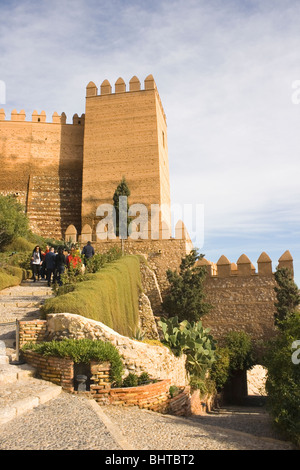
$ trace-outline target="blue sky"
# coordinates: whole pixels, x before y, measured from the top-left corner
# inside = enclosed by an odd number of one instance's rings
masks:
[[[291,87],[300,77],[300,35],[299,30],[300,4],[297,0],[231,1],[178,0],[144,1],[44,0],[38,1],[0,1],[1,26],[0,31],[0,79],[6,82],[6,103],[4,107],[8,116],[13,109],[25,109],[29,120],[33,110],[45,110],[49,120],[54,111],[66,113],[70,123],[74,113],[83,114],[85,105],[85,87],[90,80],[99,86],[105,78],[113,84],[121,76],[127,84],[134,74],[143,82],[148,74],[153,74],[167,115],[172,204],[204,204],[204,242],[202,247],[202,235],[194,236],[192,226],[188,226],[196,246],[214,263],[223,253],[234,263],[243,252],[255,263],[261,252],[266,251],[273,261],[274,270],[282,253],[288,249],[294,258],[296,281],[300,286],[300,192],[299,187],[300,159],[300,105],[292,99],[295,90]]]

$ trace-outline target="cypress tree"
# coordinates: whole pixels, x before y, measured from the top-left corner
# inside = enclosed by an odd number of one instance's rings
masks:
[[[127,198],[130,196],[130,190],[127,184],[125,177],[123,176],[121,181],[117,187],[113,196],[113,203],[116,213],[116,225],[115,229],[116,233],[116,237],[120,235],[120,219],[119,215],[120,213],[119,200],[120,196],[126,196]],[[128,234],[128,228],[130,221],[130,220],[127,215],[127,236]],[[127,214],[128,214],[129,205],[128,203],[128,199],[127,200]]]
[[[284,267],[285,268],[277,268],[275,274],[275,278],[277,285],[274,289],[276,293],[277,302],[275,304],[276,309],[275,316],[275,324],[279,327],[283,327],[283,322],[293,315],[297,308],[300,303],[300,296],[298,288],[294,281],[292,273],[288,268]]]
[[[199,266],[195,265],[196,261],[203,258],[204,255],[199,255],[197,250],[194,249],[187,255],[181,261],[179,272],[170,270],[167,271],[167,278],[170,284],[170,289],[163,302],[163,309],[171,316],[177,316],[179,321],[187,320],[190,322],[197,321],[211,309],[211,305],[205,302],[204,284],[203,286],[206,275],[206,270],[205,266]]]

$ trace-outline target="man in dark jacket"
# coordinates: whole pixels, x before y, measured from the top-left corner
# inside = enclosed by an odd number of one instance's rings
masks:
[[[56,278],[60,286],[62,285],[62,282],[61,277],[65,270],[66,266],[66,257],[64,253],[62,248],[59,248],[58,253],[56,256],[55,261],[56,267],[55,265],[56,274]]]
[[[45,259],[45,265],[47,273],[47,278],[48,286],[52,285],[51,284],[51,277],[53,277],[53,281],[54,283],[55,275],[55,269],[56,265],[55,263],[56,255],[54,249],[54,247],[51,247],[49,252],[46,254]]]
[[[86,263],[86,261],[93,257],[95,253],[93,246],[92,247],[90,240],[89,242],[88,240],[87,245],[85,245],[82,251],[82,255],[84,260],[85,265]]]

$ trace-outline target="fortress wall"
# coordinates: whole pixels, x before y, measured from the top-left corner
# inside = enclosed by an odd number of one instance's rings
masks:
[[[33,229],[39,234],[61,238],[71,220],[80,226],[81,192],[83,145],[83,138],[84,126],[77,124],[64,124],[66,115],[59,116],[55,112],[52,118],[53,122],[46,122],[46,115],[42,112],[39,116],[36,111],[32,115],[32,121],[25,121],[25,113],[12,112],[10,121],[0,118],[0,159],[2,171],[0,173],[0,193],[5,194],[15,194],[25,207]]]
[[[212,304],[213,308],[208,315],[204,316],[202,320],[204,326],[211,328],[211,333],[216,339],[220,339],[227,333],[231,331],[244,331],[251,335],[254,341],[265,340],[273,336],[275,332],[274,323],[275,282],[274,275],[266,276],[252,275],[241,277],[234,276],[226,278],[212,277],[208,278],[205,285],[206,301]]]
[[[163,133],[157,128],[162,127],[162,109],[154,81],[151,77],[145,80],[145,89],[141,90],[139,79],[130,82],[130,89],[127,93],[125,84],[121,78],[115,84],[114,94],[109,83],[106,79],[100,87],[101,94],[99,96],[97,88],[92,82],[87,87],[83,177],[82,226],[88,222],[94,231],[97,222],[95,218],[96,210],[99,205],[105,203],[112,203],[113,193],[124,175],[131,192],[129,200],[130,205],[137,203],[144,204],[149,208],[151,204],[162,204],[165,200],[169,201],[169,196],[162,198],[162,184],[165,186],[164,192],[169,194],[168,175],[165,171],[164,183],[160,182],[160,168],[162,159],[167,160],[167,150],[160,154],[160,145],[157,137]],[[165,120],[164,120],[163,127],[167,141]],[[158,123],[158,110],[160,115]]]
[[[219,339],[230,331],[244,331],[251,335],[259,350],[263,342],[271,338],[275,333],[274,317],[275,311],[276,294],[274,290],[276,283],[272,268],[272,261],[266,253],[262,253],[257,261],[258,272],[246,255],[240,256],[236,263],[231,263],[223,254],[216,264],[210,262],[204,259],[197,263],[207,267],[207,277],[205,283],[206,301],[214,306],[208,315],[203,317],[203,325],[210,328],[213,336]],[[279,258],[278,267],[286,267],[293,272],[293,260],[288,250]]]

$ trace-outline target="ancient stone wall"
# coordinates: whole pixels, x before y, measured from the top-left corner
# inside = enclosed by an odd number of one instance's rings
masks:
[[[274,319],[276,295],[274,290],[275,280],[272,270],[272,261],[266,253],[262,253],[257,262],[258,269],[257,273],[253,264],[246,255],[242,255],[236,263],[231,263],[223,254],[215,265],[205,259],[201,260],[197,264],[206,266],[208,275],[205,284],[206,301],[214,307],[202,320],[205,327],[211,328],[211,332],[215,338],[221,340],[229,331],[246,331],[254,341],[256,347],[259,351],[263,342],[271,338],[275,333]],[[280,257],[278,267],[286,266],[293,271],[293,259],[288,251]]]
[[[11,120],[6,120],[4,110],[0,110],[0,160],[1,164],[0,183],[0,194],[14,194],[24,206],[34,231],[43,235],[63,239],[67,226],[74,222],[79,228],[81,223],[81,203],[84,115],[80,118],[75,114],[73,118],[73,124],[66,124],[66,117],[64,113],[60,116],[55,112],[52,117],[52,122],[46,122],[46,114],[34,112],[30,121],[25,120],[26,116],[24,110],[19,113],[15,110],[11,113]]]

